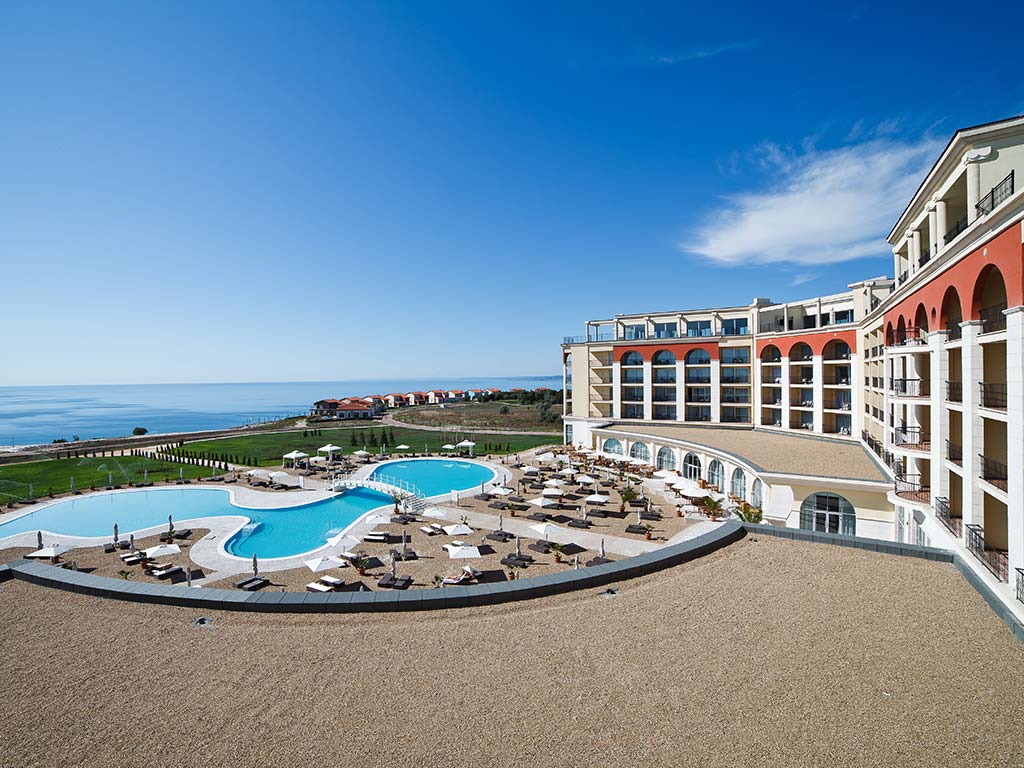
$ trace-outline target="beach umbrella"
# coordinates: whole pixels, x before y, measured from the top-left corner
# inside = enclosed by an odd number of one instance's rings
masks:
[[[333,547],[340,547],[342,551],[346,551],[352,547],[357,546],[360,542],[353,537],[342,533],[340,533],[335,536],[327,539],[328,544]]]
[[[183,467],[180,467],[179,472],[179,479],[183,479],[183,475],[184,469]]]
[[[675,478],[679,476],[675,471],[666,469],[660,469],[653,473],[653,477],[660,479],[666,479]]]
[[[144,482],[148,482],[148,469],[144,469]],[[72,485],[73,483],[73,477],[72,479]]]
[[[407,547],[408,537],[407,532],[404,529],[402,532],[402,548],[404,553]]]
[[[473,529],[467,525],[460,523],[443,527],[443,529],[447,535],[451,536],[460,535],[468,535],[473,533]]]
[[[600,541],[599,555],[601,558],[605,558],[605,539],[602,537]]]
[[[287,479],[291,477],[287,472],[281,471],[276,471],[269,474],[268,478],[274,481],[280,483]]]
[[[186,566],[185,571],[187,586],[190,587],[192,586],[192,571],[190,566]]]
[[[643,523],[642,510],[638,510],[637,513],[637,525],[643,525]]]
[[[474,546],[464,546],[462,547],[452,547],[448,549],[450,559],[459,559],[480,558],[482,555],[478,547]]]
[[[71,550],[72,546],[55,543],[47,547],[41,548],[34,552],[30,553],[29,557],[40,558],[55,558]]]
[[[252,567],[253,575],[255,578],[258,574],[258,565],[257,556],[254,552],[252,559]]]
[[[467,439],[465,439],[456,444],[456,448],[467,448],[471,449],[475,447],[476,443]]]
[[[455,445],[451,444],[446,444],[442,446],[442,450],[446,450],[450,451],[455,449]]]
[[[525,475],[531,475],[539,473],[539,468],[535,466],[529,465],[525,467],[522,470]]]
[[[553,488],[559,487],[565,484],[563,480],[557,478],[553,478],[544,482],[544,485]]]
[[[396,446],[395,445],[395,449],[404,451],[410,449],[410,446],[405,444],[400,444]]]
[[[583,506],[581,511],[582,513],[582,519],[583,521],[587,521],[588,517],[586,516],[588,515],[587,511],[586,506]]]
[[[503,528],[503,514],[499,512],[499,518],[498,523],[499,521],[498,529],[496,530],[501,531]]]
[[[553,461],[555,457],[552,452],[545,452],[535,457],[537,460],[543,462],[549,462]]]
[[[168,516],[169,534],[173,534],[174,528],[172,516],[170,513]]]
[[[397,577],[397,572],[396,559],[394,551],[389,553],[389,565],[390,573],[393,578]]]
[[[130,551],[134,553],[136,550],[134,540],[134,534],[130,532],[129,539],[129,547]]]
[[[540,523],[538,524],[529,526],[530,529],[536,532],[543,537],[544,541],[548,539],[550,534],[560,530],[558,527],[550,523]]]
[[[355,451],[353,455],[357,456],[361,458],[364,458],[370,455],[367,451],[360,449],[362,450],[359,450]]]
[[[73,493],[75,490],[75,483],[73,475],[70,479],[70,491]]]
[[[42,531],[37,531],[37,549],[43,549],[43,536]]]
[[[270,474],[267,470],[257,468],[247,471],[246,475],[256,477],[269,478]]]
[[[576,470],[571,467],[566,467],[558,472],[559,475],[570,477],[577,474]]]
[[[578,554],[574,556],[573,564],[574,562],[574,569],[578,570],[579,568],[579,556]]]
[[[113,528],[113,541],[115,544],[118,542],[119,536],[118,524],[115,521]]]
[[[447,513],[443,509],[436,507],[431,507],[420,514],[424,517],[435,518],[447,518]]]
[[[324,452],[328,453],[328,460],[332,460],[333,454],[336,451],[340,451],[344,450],[340,447],[332,444],[329,444],[317,449],[317,453]]]
[[[306,568],[315,573],[346,565],[346,562],[340,558],[332,555],[329,555],[305,561]]]
[[[555,505],[556,502],[542,496],[542,497],[531,499],[527,503],[543,508]]]
[[[147,559],[152,559],[180,553],[180,547],[175,544],[160,544],[149,548],[144,551],[144,554]]]
[[[390,523],[390,516],[382,514],[376,514],[370,516],[366,518],[365,522],[372,525]]]
[[[563,493],[560,489],[556,488],[545,488],[542,493],[542,496],[547,497],[559,497],[563,495]]]
[[[595,483],[596,479],[590,475],[582,474],[575,478],[576,482],[581,485],[591,485]]]
[[[517,557],[521,555],[521,546],[520,537],[517,535],[515,538],[515,553]]]
[[[597,493],[585,497],[585,501],[589,502],[593,504],[603,504],[608,501],[610,497]]]
[[[112,472],[108,472],[108,485],[113,485],[112,476]]]

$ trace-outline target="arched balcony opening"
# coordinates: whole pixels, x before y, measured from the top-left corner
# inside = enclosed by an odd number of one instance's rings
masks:
[[[683,465],[685,477],[695,481],[700,479],[702,472],[702,464],[698,455],[691,452],[685,455]]]
[[[656,456],[656,461],[657,469],[662,470],[676,470],[677,466],[677,461],[675,451],[671,448],[666,446],[659,449]]]

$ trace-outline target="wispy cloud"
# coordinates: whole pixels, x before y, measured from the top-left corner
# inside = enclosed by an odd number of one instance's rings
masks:
[[[652,64],[664,66],[672,66],[697,60],[710,58],[731,52],[750,49],[756,47],[757,41],[739,41],[711,47],[697,49],[682,53],[656,56],[651,59]]]
[[[742,157],[742,162],[767,173],[773,180],[766,190],[742,192],[729,197],[679,245],[682,250],[728,265],[768,263],[823,264],[879,255],[888,251],[883,238],[943,146],[942,142],[928,135],[916,141],[898,141],[887,135],[892,125],[887,123],[884,131],[871,131],[866,141],[825,151],[806,143],[799,151],[767,141]],[[741,161],[734,156],[729,162],[734,170]],[[863,126],[850,133],[860,135]]]
[[[810,273],[799,273],[792,278],[791,285],[798,286],[811,282],[818,279],[819,275]]]

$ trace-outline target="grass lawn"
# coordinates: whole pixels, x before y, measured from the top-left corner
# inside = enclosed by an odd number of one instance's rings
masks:
[[[545,422],[540,419],[537,406],[498,401],[478,403],[471,402],[448,404],[444,407],[433,405],[412,407],[391,412],[398,421],[431,426],[486,430],[493,429],[526,430],[559,434],[561,430],[561,420]],[[556,403],[551,407],[560,414],[561,403]],[[502,408],[507,408],[508,413],[501,413]]]
[[[69,491],[72,477],[78,490],[87,490],[91,485],[106,486],[112,472],[114,483],[124,485],[130,482],[142,482],[145,470],[149,471],[149,480],[161,481],[167,478],[176,479],[183,465],[185,477],[190,478],[210,476],[210,468],[190,466],[131,456],[58,459],[0,465],[0,503],[28,498],[31,484],[34,497],[39,498],[49,494],[51,489],[54,493],[65,493]]]
[[[280,465],[284,454],[297,449],[315,456],[317,448],[331,443],[342,447],[346,455],[365,446],[371,452],[378,450],[383,433],[388,445],[408,444],[412,452],[423,452],[425,447],[432,453],[440,452],[443,444],[454,444],[467,437],[477,443],[476,453],[482,455],[488,452],[487,444],[495,446],[491,452],[505,451],[508,445],[508,451],[513,453],[546,444],[560,444],[559,436],[489,434],[482,432],[443,432],[363,424],[337,428],[320,428],[321,434],[303,436],[302,430],[269,434],[255,434],[186,443],[183,450],[239,457],[245,464],[248,457],[255,457],[259,466]],[[377,438],[377,446],[371,439],[371,432]]]

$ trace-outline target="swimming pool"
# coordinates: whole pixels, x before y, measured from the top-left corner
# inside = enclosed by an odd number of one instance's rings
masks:
[[[122,535],[148,528],[166,525],[169,514],[176,522],[205,517],[244,516],[250,521],[224,543],[227,554],[248,558],[254,554],[262,558],[290,557],[320,548],[332,537],[344,530],[369,511],[392,503],[388,494],[357,486],[340,495],[306,505],[274,508],[249,508],[233,504],[228,490],[223,488],[163,488],[151,490],[93,494],[61,501],[32,511],[0,526],[0,539],[14,534],[39,530],[71,536],[92,537],[111,536],[116,522]],[[467,490],[494,479],[494,472],[486,466],[470,462],[442,460],[391,461],[376,467],[371,478],[402,480],[416,486],[423,495],[434,496],[456,490]]]

